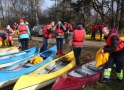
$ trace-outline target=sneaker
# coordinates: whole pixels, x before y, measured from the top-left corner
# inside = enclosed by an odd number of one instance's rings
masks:
[[[103,83],[109,83],[110,79],[105,78],[101,81],[99,82]]]
[[[122,80],[124,79],[120,79],[118,78],[113,81],[118,82],[124,81]]]

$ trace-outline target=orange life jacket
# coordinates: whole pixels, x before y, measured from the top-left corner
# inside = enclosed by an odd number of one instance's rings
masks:
[[[44,37],[49,38],[53,37],[52,36],[52,33],[48,32],[48,29],[52,29],[52,26],[50,25],[46,25],[44,28]]]
[[[93,32],[94,30],[96,32],[98,29],[98,25],[96,23],[93,28]]]
[[[58,28],[54,31],[61,34],[61,36],[64,36],[64,33],[62,29]]]
[[[18,27],[20,35],[21,34],[28,34],[28,31],[26,25],[25,24],[23,25],[19,25]]]
[[[110,47],[112,46],[111,41],[111,37],[115,35],[118,36],[119,40],[118,41],[118,45],[116,49],[117,50],[112,51],[115,52],[121,50],[123,47],[124,49],[124,43],[123,43],[118,35],[114,33],[111,33],[108,37],[106,41],[106,42],[109,48]]]
[[[74,30],[74,34],[72,42],[73,47],[74,46],[82,46],[83,45],[84,35],[84,29],[80,30],[76,30],[78,29]]]

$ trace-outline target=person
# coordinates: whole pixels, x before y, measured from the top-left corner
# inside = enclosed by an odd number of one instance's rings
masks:
[[[98,29],[98,24],[96,24],[93,26],[91,38],[92,41],[92,39],[95,40],[95,35]]]
[[[29,27],[29,31],[31,32],[31,26],[30,25],[26,20],[25,24]],[[31,34],[30,36],[30,40],[32,40]]]
[[[12,46],[13,36],[14,33],[11,27],[9,26],[11,25],[7,25],[7,39],[9,43],[9,46]]]
[[[19,21],[20,21],[20,23],[18,27],[19,40],[21,43],[21,48],[22,52],[23,50],[27,50],[28,48],[28,41],[30,34],[30,32],[28,26],[24,23],[24,19],[21,18]]]
[[[53,21],[51,21],[50,24],[45,25],[43,31],[44,29],[43,38],[43,44],[40,50],[40,52],[42,52],[46,50],[47,50],[49,40],[52,36],[52,32],[53,33],[57,35],[59,34],[57,33],[53,30],[53,28],[55,24],[55,22]]]
[[[69,44],[69,37],[70,33],[73,33],[73,29],[72,24],[66,23],[68,22],[64,22],[64,27],[66,28],[65,37],[65,44]]]
[[[113,65],[116,64],[116,69],[117,79],[114,80],[118,82],[123,80],[123,69],[124,55],[124,43],[123,43],[118,35],[118,34],[110,32],[108,27],[104,27],[102,30],[102,32],[105,36],[106,44],[107,44],[101,51],[101,53],[104,53],[109,52],[110,53],[108,62],[105,64],[105,68],[104,73],[103,80],[100,81],[103,83],[109,83],[110,79],[110,76]]]
[[[0,45],[1,47],[3,45],[4,47],[4,40],[6,39],[6,35],[2,29],[1,27],[0,30],[0,40],[2,43],[2,45]]]
[[[100,41],[102,41],[102,30],[105,26],[104,22],[103,24],[102,22],[99,26],[100,37]]]
[[[118,32],[115,28],[111,28],[110,31],[111,32],[117,34],[118,34]]]
[[[79,65],[80,63],[80,57],[83,46],[83,42],[85,38],[86,35],[85,30],[80,23],[77,27],[77,29],[75,29],[73,33],[72,46],[74,54],[74,56],[76,60],[76,65]]]
[[[57,25],[55,31],[55,32],[59,34],[57,36],[56,34],[56,39],[57,49],[57,53],[58,55],[62,55],[63,44],[64,32],[67,30],[65,28],[60,21],[57,23]]]
[[[18,29],[17,31],[18,27],[18,25],[15,21],[12,28],[14,32],[14,36],[17,37],[18,37]]]

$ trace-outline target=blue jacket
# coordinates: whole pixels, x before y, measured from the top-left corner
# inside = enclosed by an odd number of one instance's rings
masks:
[[[19,39],[29,38],[30,36],[30,31],[28,26],[26,25],[28,32],[28,34],[21,34],[21,36],[18,28]],[[21,21],[20,25],[24,25],[26,23],[22,22]]]

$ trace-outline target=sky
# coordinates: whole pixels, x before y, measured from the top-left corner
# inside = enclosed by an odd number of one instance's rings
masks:
[[[43,7],[43,11],[44,10],[51,7],[53,4],[54,6],[55,1],[48,0],[44,0],[44,3],[42,9]]]

